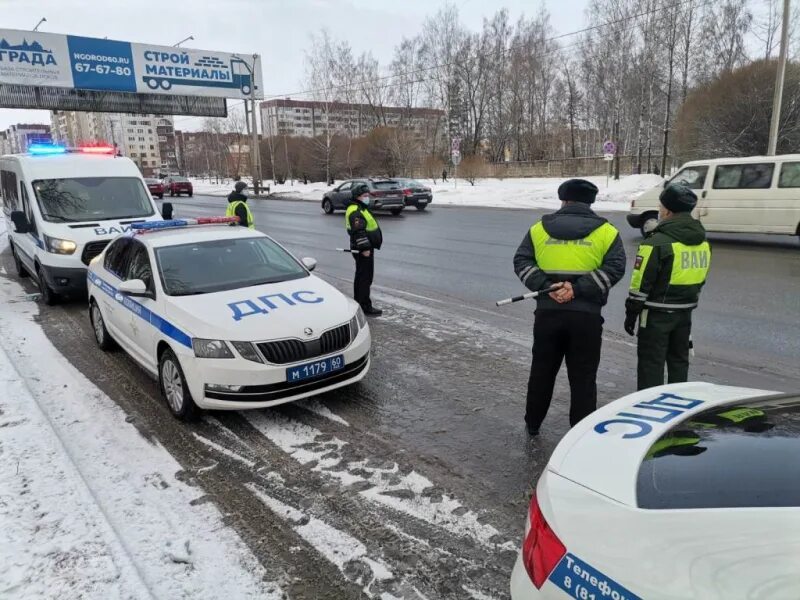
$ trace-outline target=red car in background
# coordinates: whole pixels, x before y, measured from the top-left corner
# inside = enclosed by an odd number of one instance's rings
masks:
[[[193,187],[191,182],[187,178],[179,176],[168,176],[163,181],[164,191],[169,193],[170,196],[179,196],[184,193],[191,197],[193,194]]]
[[[159,199],[163,199],[164,193],[164,186],[160,180],[151,178],[146,178],[145,182],[149,191],[153,197],[158,197]]]

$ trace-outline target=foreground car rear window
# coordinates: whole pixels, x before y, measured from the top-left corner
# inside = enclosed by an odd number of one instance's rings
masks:
[[[640,508],[661,509],[772,507],[800,507],[800,395],[756,399],[747,402],[715,407],[677,425],[653,444],[640,468],[637,480],[637,503]]]

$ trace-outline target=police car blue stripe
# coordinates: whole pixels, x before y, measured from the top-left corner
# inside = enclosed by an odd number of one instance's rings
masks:
[[[162,317],[151,311],[143,305],[124,295],[122,300],[117,299],[118,290],[98,276],[90,271],[87,271],[87,278],[113,299],[160,331],[177,342],[189,348],[192,348],[192,337]]]

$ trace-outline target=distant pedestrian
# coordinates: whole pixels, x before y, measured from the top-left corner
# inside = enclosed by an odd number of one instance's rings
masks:
[[[447,181],[447,170],[445,169],[443,169],[442,174],[442,181],[445,182]]]
[[[370,297],[370,291],[374,273],[374,253],[382,246],[382,233],[376,219],[370,212],[364,200],[369,197],[369,188],[365,183],[354,185],[351,193],[352,199],[346,210],[346,229],[350,237],[350,249],[356,251],[353,255],[356,265],[354,281],[354,298],[359,304],[366,315],[378,316],[383,312],[373,306]]]
[[[226,216],[230,217],[235,216],[239,217],[239,225],[253,229],[255,229],[253,216],[247,203],[247,196],[243,191],[247,188],[247,184],[239,180],[234,186],[234,190],[228,196],[228,206],[226,212]]]
[[[710,267],[711,251],[703,225],[690,214],[697,204],[697,195],[685,185],[676,184],[666,188],[660,195],[659,223],[638,248],[626,307],[625,332],[635,335],[638,320],[637,367],[637,388],[640,390],[664,384],[664,371],[666,366],[668,383],[687,382],[691,344],[692,311],[696,308]]]
[[[514,257],[514,269],[521,282],[532,291],[539,291],[555,285],[560,289],[537,299],[533,332],[532,364],[528,384],[525,419],[529,435],[537,435],[548,411],[556,378],[562,363],[566,359],[571,396],[569,422],[573,426],[596,409],[597,397],[596,377],[600,359],[603,319],[600,311],[606,303],[610,289],[623,277],[625,269],[625,251],[617,229],[605,219],[595,214],[590,207],[595,200],[599,188],[587,180],[573,179],[563,183],[557,191],[563,207],[554,214],[546,215],[527,232]]]

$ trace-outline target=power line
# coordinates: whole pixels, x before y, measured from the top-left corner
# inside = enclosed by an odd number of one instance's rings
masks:
[[[383,89],[427,81],[431,79],[423,79],[415,81],[405,81],[386,86],[374,88],[374,83],[390,79],[402,77],[457,65],[459,60],[451,61],[407,71],[382,76],[374,79],[364,80],[350,84],[342,84],[288,93],[277,94],[265,97],[265,100],[279,99],[294,96],[304,96],[321,92],[330,91],[368,84],[375,90]],[[547,44],[562,39],[594,31],[662,11],[667,11],[691,3],[695,3],[699,6],[710,4],[719,0],[681,0],[671,5],[659,7],[596,25],[546,38],[542,43]],[[511,46],[490,52],[488,56],[505,54],[514,50],[516,46]],[[580,41],[568,46],[555,48],[540,55],[544,56],[552,52],[558,52],[580,44]],[[672,15],[667,15],[662,19],[670,19]]]

